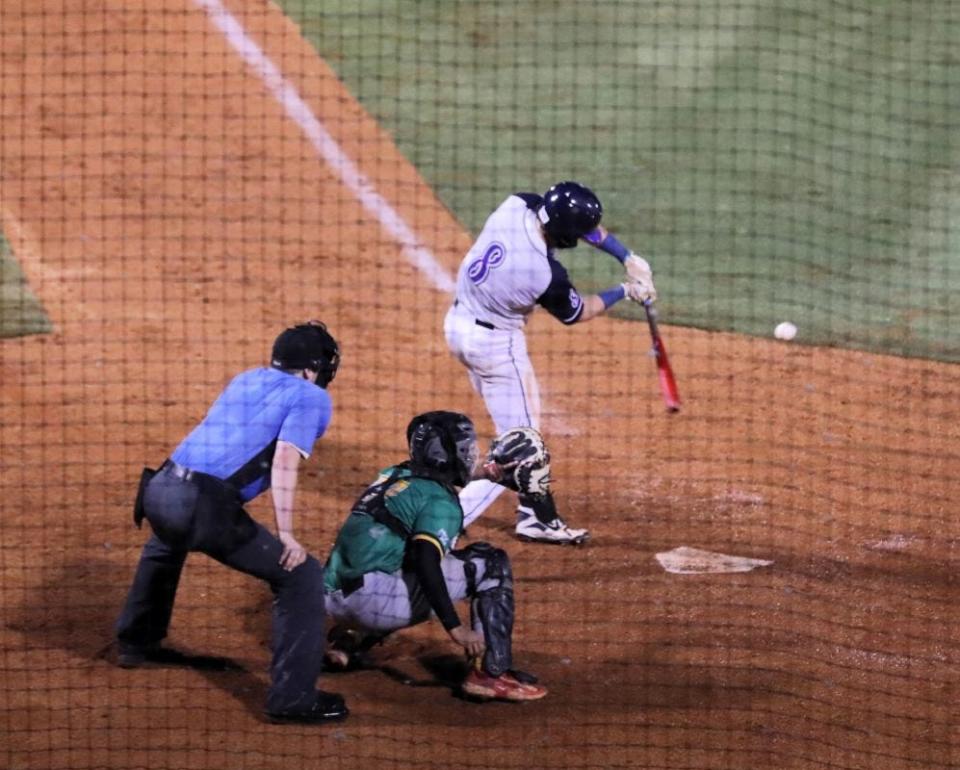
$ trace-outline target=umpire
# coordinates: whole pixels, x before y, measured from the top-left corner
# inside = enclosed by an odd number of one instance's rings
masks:
[[[144,468],[133,517],[138,527],[145,517],[154,531],[145,545],[125,604],[116,626],[120,667],[133,668],[170,659],[160,643],[167,633],[180,576],[188,552],[199,551],[232,568],[266,581],[273,593],[271,684],[266,703],[266,713],[273,721],[317,723],[344,718],[349,713],[341,695],[316,690],[324,649],[324,598],[322,565],[295,539],[292,526],[294,496],[301,458],[308,458],[316,440],[325,432],[331,417],[331,400],[326,390],[339,366],[339,347],[323,323],[316,321],[286,329],[277,337],[272,350],[272,366],[252,369],[236,376],[213,404],[206,416],[156,472]],[[277,529],[276,537],[249,516],[243,505],[271,486]]]

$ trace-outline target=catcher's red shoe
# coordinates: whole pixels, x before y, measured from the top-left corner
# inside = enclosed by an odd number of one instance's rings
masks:
[[[539,684],[521,682],[510,673],[506,672],[498,677],[494,677],[480,670],[472,669],[464,681],[461,689],[465,694],[477,698],[502,700],[516,702],[537,700],[543,698],[548,692],[546,688]]]

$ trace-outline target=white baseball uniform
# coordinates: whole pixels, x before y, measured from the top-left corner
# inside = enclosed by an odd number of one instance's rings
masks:
[[[465,257],[458,271],[456,300],[444,319],[444,332],[450,350],[467,367],[472,385],[484,400],[498,434],[514,427],[527,426],[539,429],[540,415],[539,387],[529,358],[523,328],[538,304],[565,324],[576,323],[583,311],[582,298],[570,281],[566,269],[554,258],[541,233],[537,212],[544,201],[539,194],[519,193],[507,198],[488,218],[479,236]],[[505,488],[488,481],[475,481],[467,485],[460,494],[465,526],[481,515]]]

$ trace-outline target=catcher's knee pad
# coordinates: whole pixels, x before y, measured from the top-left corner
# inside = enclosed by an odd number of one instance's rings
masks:
[[[474,596],[483,591],[498,587],[508,588],[512,591],[513,585],[512,569],[509,555],[502,549],[493,546],[485,542],[476,542],[451,554],[464,561],[469,596]],[[484,565],[483,575],[478,582],[477,567],[474,561],[482,561]]]

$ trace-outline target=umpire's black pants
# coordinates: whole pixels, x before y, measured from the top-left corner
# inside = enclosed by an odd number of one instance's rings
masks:
[[[283,547],[279,540],[262,526],[251,519],[253,538],[240,543],[230,542],[221,547],[210,537],[197,544],[191,534],[200,519],[209,530],[216,517],[215,507],[222,502],[198,486],[162,470],[146,486],[144,508],[154,532],[144,546],[134,579],[116,627],[118,640],[122,646],[144,646],[156,644],[166,636],[179,580],[187,554],[192,550],[200,551],[228,566],[266,581],[274,594],[273,610],[271,684],[266,705],[267,711],[278,712],[309,708],[316,698],[315,684],[321,668],[325,641],[324,628],[323,568],[313,556],[288,573],[278,564]]]

